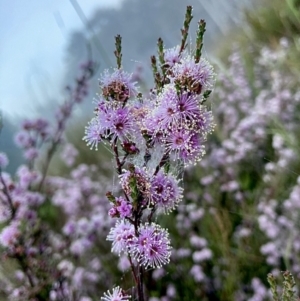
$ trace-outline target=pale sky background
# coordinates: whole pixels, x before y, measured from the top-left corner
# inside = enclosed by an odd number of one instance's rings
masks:
[[[74,9],[70,0],[0,0],[0,108],[3,115],[7,117],[31,117],[36,114],[35,108],[37,104],[37,99],[46,97],[53,98],[61,94],[62,88],[61,83],[65,68],[64,57],[69,34],[74,30],[83,28],[83,24]],[[92,14],[96,7],[118,7],[123,0],[77,0],[88,19]]]
[[[70,35],[73,31],[85,28],[71,3],[77,1],[83,12],[89,20],[96,8],[107,7],[113,7],[118,8],[124,0],[0,0],[0,110],[3,115],[4,119],[11,117],[32,118],[40,115],[38,110],[45,101],[50,101],[54,99],[61,100],[63,88],[63,77],[66,70],[66,50]],[[235,20],[235,15],[240,9],[236,10],[234,15],[229,6],[243,4],[254,0],[206,0],[207,5],[206,10],[209,6],[212,12],[211,17],[216,18],[215,23],[220,25],[220,29],[225,28],[221,18],[226,15]]]

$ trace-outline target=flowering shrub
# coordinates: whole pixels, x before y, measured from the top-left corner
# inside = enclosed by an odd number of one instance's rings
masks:
[[[171,49],[164,49],[163,41],[158,39],[158,59],[151,57],[155,85],[149,96],[143,96],[129,74],[121,68],[121,36],[116,36],[116,48],[117,68],[111,72],[106,70],[100,80],[101,94],[96,101],[95,115],[86,128],[84,139],[91,148],[97,148],[100,142],[108,143],[114,156],[120,187],[106,193],[107,202],[103,196],[106,180],[94,166],[79,165],[72,170],[69,178],[47,176],[49,165],[55,151],[60,144],[66,144],[62,157],[68,167],[74,165],[77,150],[71,145],[64,142],[63,132],[75,104],[80,103],[87,92],[87,82],[94,72],[93,63],[83,65],[83,75],[77,79],[75,88],[67,87],[71,98],[61,106],[56,115],[56,123],[53,128],[45,119],[25,121],[14,142],[23,150],[27,165],[20,166],[14,178],[2,170],[8,165],[8,157],[2,153],[0,157],[1,209],[1,219],[3,226],[0,235],[0,243],[4,250],[3,257],[13,266],[13,259],[18,266],[16,272],[1,280],[5,283],[2,293],[11,300],[90,300],[98,294],[101,281],[112,282],[113,276],[102,277],[101,256],[105,255],[104,233],[111,227],[107,240],[112,241],[111,251],[119,255],[127,255],[127,261],[119,262],[122,267],[130,266],[135,283],[124,290],[117,286],[103,295],[102,300],[128,300],[132,297],[141,301],[149,298],[145,293],[144,275],[146,271],[160,268],[170,262],[171,246],[168,230],[159,225],[160,214],[168,214],[177,207],[183,196],[180,177],[182,168],[198,162],[205,153],[204,146],[207,136],[214,128],[211,111],[204,104],[211,92],[214,80],[213,68],[201,55],[205,25],[203,20],[199,22],[195,52],[187,51],[187,40],[189,25],[192,19],[192,8],[188,6],[182,33],[181,45]],[[36,170],[36,160],[41,157],[41,148],[45,147],[45,158],[41,170]],[[112,226],[113,218],[117,218],[117,222]],[[98,255],[97,249],[103,250]]]
[[[86,127],[84,139],[92,149],[107,147],[113,155],[113,163],[103,161],[102,166],[78,164],[78,150],[65,140],[63,133],[75,104],[80,103],[87,92],[87,82],[94,72],[94,65],[90,63],[83,65],[83,75],[77,79],[75,87],[69,87],[70,99],[59,108],[54,126],[43,119],[25,121],[15,139],[18,146],[23,149],[27,164],[20,166],[14,177],[4,171],[9,162],[7,154],[0,153],[0,219],[1,266],[0,271],[0,300],[59,300],[82,301],[142,300],[159,301],[188,300],[212,300],[261,301],[279,298],[289,300],[295,297],[294,280],[288,272],[283,273],[284,281],[281,288],[274,282],[281,270],[289,269],[298,281],[300,277],[299,246],[299,201],[300,189],[298,152],[300,92],[296,68],[288,69],[288,63],[294,46],[292,40],[282,39],[278,45],[260,49],[246,48],[251,60],[237,47],[232,50],[227,66],[220,69],[213,96],[214,119],[217,126],[215,132],[210,108],[205,104],[214,83],[212,67],[201,55],[204,22],[200,22],[194,53],[187,50],[186,43],[191,11],[188,7],[180,46],[165,50],[162,39],[158,40],[158,57],[151,58],[155,85],[148,95],[142,95],[132,75],[122,70],[121,37],[116,38],[117,69],[104,71],[100,79],[100,93],[95,102],[95,116]],[[47,172],[57,149],[69,171],[66,176],[50,176]],[[113,165],[116,170],[112,180],[109,175]],[[210,132],[210,141],[204,149],[204,142]],[[267,274],[272,289],[268,289]]]
[[[56,114],[56,123],[52,126],[44,119],[29,120],[24,122],[21,131],[16,135],[15,142],[23,151],[27,164],[20,166],[17,171],[16,176],[12,177],[7,173],[3,171],[9,162],[6,154],[0,153],[0,205],[1,209],[0,213],[1,223],[0,243],[3,248],[2,258],[4,263],[4,268],[11,272],[1,273],[1,294],[10,300],[64,300],[73,294],[76,299],[77,292],[73,293],[72,287],[67,280],[71,277],[77,277],[77,281],[81,282],[84,277],[90,277],[89,281],[98,277],[96,273],[86,271],[84,275],[78,275],[80,267],[75,268],[71,261],[66,260],[72,255],[76,255],[91,245],[92,235],[101,229],[95,220],[94,229],[87,233],[85,226],[89,225],[84,217],[80,215],[80,202],[87,198],[93,206],[98,206],[102,211],[101,198],[98,193],[99,190],[89,174],[91,167],[80,166],[72,172],[73,182],[65,179],[46,177],[50,162],[57,147],[64,142],[63,134],[65,127],[75,105],[81,102],[87,93],[87,85],[94,72],[94,65],[91,61],[82,66],[82,74],[76,81],[75,87],[66,87],[70,97],[59,108]],[[51,221],[58,221],[57,217],[58,211],[51,204],[63,207],[68,221],[59,233],[55,227],[51,227]],[[44,163],[40,171],[36,167],[36,160],[45,155]],[[77,190],[73,189],[77,180],[81,185],[76,186]],[[87,202],[83,206],[88,210]],[[68,163],[72,163],[70,155]],[[77,196],[78,203],[74,204]],[[74,235],[74,242],[70,239]],[[93,211],[94,217],[97,211]],[[40,151],[45,147],[44,152]]]
[[[267,288],[266,275],[270,272],[275,275],[288,268],[299,278],[299,260],[298,238],[299,232],[297,203],[299,203],[299,161],[297,152],[299,137],[299,91],[298,80],[287,67],[286,63],[292,44],[283,38],[277,48],[264,47],[253,56],[256,64],[250,64],[236,48],[229,58],[229,66],[218,73],[219,81],[214,91],[214,100],[217,104],[214,113],[218,127],[210,144],[206,155],[200,163],[201,169],[186,173],[186,182],[190,184],[187,197],[192,204],[179,210],[177,221],[183,238],[192,233],[205,242],[204,247],[210,251],[210,258],[205,262],[196,250],[191,252],[194,264],[191,272],[209,294],[217,295],[222,300],[268,300],[270,295]],[[249,48],[249,54],[257,50]],[[195,244],[192,238],[189,245]]]
[[[186,50],[186,41],[190,22],[192,18],[191,7],[188,6],[182,34],[182,44],[172,49],[164,49],[162,40],[158,39],[158,50],[159,70],[155,56],[151,57],[155,86],[148,97],[143,96],[131,79],[131,75],[122,70],[121,36],[116,37],[116,54],[118,68],[110,74],[107,70],[100,80],[101,93],[96,101],[95,116],[86,127],[84,139],[91,148],[96,148],[100,142],[108,143],[113,153],[123,196],[117,196],[108,191],[107,197],[112,206],[108,214],[113,218],[119,218],[106,239],[112,242],[112,253],[125,254],[128,258],[136,285],[136,289],[131,290],[131,294],[140,301],[145,300],[144,283],[144,274],[146,270],[161,267],[170,261],[171,247],[168,231],[152,220],[160,213],[168,213],[174,209],[182,199],[183,188],[179,186],[178,171],[181,165],[185,167],[199,162],[204,153],[204,143],[208,134],[213,130],[212,114],[204,104],[212,90],[214,74],[211,65],[201,57],[202,40],[205,29],[205,21],[200,21],[197,35],[196,48],[194,55]],[[123,291],[116,287],[109,298],[107,294],[103,300],[128,300]]]

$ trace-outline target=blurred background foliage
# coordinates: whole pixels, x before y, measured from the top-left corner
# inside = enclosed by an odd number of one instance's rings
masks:
[[[225,107],[234,90],[244,89],[235,82],[232,66],[232,53],[238,53],[240,66],[243,70],[247,88],[249,89],[248,110],[236,110],[237,125],[251,113],[263,90],[273,91],[273,72],[277,73],[282,77],[282,82],[291,93],[290,103],[299,90],[300,16],[300,0],[278,0],[246,1],[238,11],[244,14],[237,23],[232,14],[237,11],[229,10],[225,1],[219,1],[220,7],[227,11],[227,19],[220,13],[215,13],[214,1],[202,3],[198,1],[177,1],[175,6],[173,1],[149,1],[127,0],[119,10],[110,9],[97,11],[90,20],[86,20],[86,29],[73,33],[66,54],[68,65],[65,78],[68,83],[77,72],[77,62],[90,55],[100,63],[99,71],[115,65],[113,55],[114,44],[113,37],[119,33],[123,38],[123,56],[124,68],[137,74],[137,79],[146,92],[151,87],[150,64],[142,64],[156,52],[156,41],[160,35],[168,48],[174,46],[179,39],[184,10],[187,4],[194,5],[194,19],[204,18],[207,22],[207,29],[204,55],[212,59],[216,67],[217,87],[210,100],[217,126],[215,132],[208,139],[207,155],[202,164],[185,172],[183,184],[186,192],[185,205],[167,217],[162,223],[170,229],[174,250],[191,249],[190,237],[194,235],[205,239],[213,255],[199,264],[205,276],[203,281],[191,276],[190,271],[194,264],[191,253],[187,256],[175,256],[162,277],[149,277],[148,282],[152,296],[160,297],[166,295],[170,284],[176,287],[177,296],[165,300],[248,300],[255,301],[270,300],[267,292],[259,294],[259,290],[267,289],[267,276],[268,272],[295,268],[294,272],[296,283],[300,280],[297,261],[300,254],[288,249],[289,234],[283,235],[282,241],[285,256],[281,254],[275,265],[267,261],[268,256],[261,251],[261,247],[271,241],[279,248],[275,237],[270,239],[263,230],[258,220],[261,213],[259,204],[273,200],[278,201],[274,211],[277,218],[284,216],[289,219],[289,215],[284,210],[284,203],[297,183],[297,178],[300,174],[299,148],[300,134],[299,106],[295,105],[292,119],[287,120],[276,115],[266,121],[264,139],[251,140],[256,147],[240,160],[224,164],[215,163],[214,149],[222,149],[224,141],[232,138],[233,129],[227,130],[226,116],[217,109],[222,103]],[[76,146],[80,153],[76,163],[96,164],[108,176],[112,155],[102,146],[99,151],[91,151],[81,140],[86,122],[92,115],[91,100],[78,110],[76,117],[70,122],[67,134],[68,140]],[[297,154],[286,164],[276,170],[270,181],[264,181],[267,163],[276,162],[281,158],[273,144],[275,135],[280,136],[287,148]],[[5,143],[1,150],[11,149],[10,142],[13,135],[13,127],[7,119],[4,126],[9,130],[1,133],[1,138]],[[65,168],[57,155],[50,170],[51,174],[68,176],[69,169]],[[238,185],[238,190],[220,189],[230,176]],[[270,64],[267,66],[260,62],[263,49],[269,50]],[[9,152],[12,171],[17,167],[21,158]],[[98,79],[94,78],[89,99],[98,92]],[[280,52],[283,48],[284,56],[271,59],[272,53]],[[200,181],[211,174],[213,180],[207,185]],[[201,218],[193,220],[191,212],[199,212]],[[247,229],[250,234],[238,236],[239,231]],[[125,276],[114,270],[117,279]],[[195,31],[196,21],[191,29],[192,38]],[[219,73],[229,81],[217,78]],[[237,190],[242,196],[240,201],[237,194]],[[109,263],[106,268],[113,272]],[[289,45],[283,47],[283,40]],[[275,217],[274,223],[280,223]]]

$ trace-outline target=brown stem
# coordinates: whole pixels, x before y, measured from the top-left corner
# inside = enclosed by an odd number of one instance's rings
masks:
[[[124,163],[120,161],[119,156],[118,148],[117,144],[117,140],[118,138],[116,137],[113,142],[112,147],[114,154],[114,155],[116,162],[116,167],[118,174],[121,174],[122,172],[122,167],[125,162]]]
[[[70,87],[67,87],[67,89],[70,93],[70,99],[64,103],[68,105],[67,109],[62,107],[62,110],[67,110],[64,115],[64,119],[58,120],[57,128],[53,138],[52,143],[47,153],[46,163],[45,163],[41,180],[38,187],[38,191],[41,191],[43,185],[49,168],[50,162],[55,152],[56,148],[59,144],[61,142],[61,138],[65,129],[66,124],[71,115],[73,109],[76,104],[80,102],[87,95],[83,91],[88,80],[93,76],[94,72],[93,62],[91,62],[86,66],[84,68],[83,75],[78,79],[76,81],[76,85],[72,91]]]
[[[47,156],[45,164],[43,169],[42,178],[40,182],[38,187],[38,191],[41,191],[43,185],[46,178],[47,174],[50,164],[52,158],[55,152],[57,146],[59,142],[60,141],[53,141],[53,142],[50,148],[47,153]]]
[[[161,167],[162,167],[168,162],[169,158],[169,153],[165,153],[167,154],[164,154],[160,162],[157,166],[155,170],[154,175],[158,175],[157,174],[159,171]]]
[[[144,280],[143,273],[144,275],[143,267],[139,265],[138,266],[138,301],[142,301],[146,300],[144,298],[144,290],[143,288],[144,284]]]
[[[153,214],[154,214],[156,209],[155,206],[154,206],[151,211],[150,214],[149,214],[147,219],[150,224],[153,216]]]
[[[133,276],[136,284],[138,284],[138,280],[136,274],[134,265],[131,258],[130,254],[128,254],[128,258],[131,266]]]
[[[122,160],[121,165],[122,167],[124,165],[128,156],[128,152],[127,155],[126,153]]]
[[[26,263],[25,258],[19,255],[17,255],[16,258],[20,265],[22,270],[27,277],[31,287],[34,288],[35,286],[34,282],[30,273],[29,270],[28,264]]]
[[[16,212],[16,208],[13,205],[12,199],[10,195],[9,191],[4,180],[2,176],[2,172],[0,168],[0,180],[3,186],[3,190],[4,194],[8,197],[7,198],[12,214],[10,219],[13,220],[15,216]]]
[[[132,271],[135,281],[137,285],[138,300],[140,301],[144,301],[144,292],[143,288],[144,284],[143,275],[143,267],[138,264],[137,268],[138,274],[139,275],[136,275],[132,261],[129,254],[128,258],[130,262]],[[122,174],[122,167],[125,163],[126,157],[121,162],[119,157],[119,153],[117,143],[117,138],[118,140],[117,136],[112,143],[112,148],[116,162],[116,167],[118,174]],[[134,223],[135,231],[136,235],[138,236],[138,227],[140,222],[141,214],[140,210],[139,209],[135,211],[134,216],[133,225]],[[129,197],[127,195],[124,190],[125,197],[127,198],[128,202],[129,201]]]

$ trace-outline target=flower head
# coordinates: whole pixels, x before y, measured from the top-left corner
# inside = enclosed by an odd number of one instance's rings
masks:
[[[37,148],[33,147],[32,148],[28,148],[24,153],[24,157],[28,160],[31,161],[29,160],[33,160],[35,159],[39,156],[39,152]]]
[[[2,229],[0,233],[0,244],[5,247],[10,247],[14,245],[17,241],[20,235],[19,225],[16,223],[12,223]]]
[[[119,213],[121,218],[127,217],[131,215],[132,205],[126,201],[123,197],[120,197],[116,199],[118,204],[117,209]]]
[[[103,139],[114,140],[116,137],[122,141],[126,141],[130,140],[132,136],[136,136],[138,131],[137,126],[131,114],[131,110],[127,107],[122,108],[114,107],[111,103],[101,100],[97,103],[96,115],[90,122],[86,128],[85,132],[85,136],[83,138],[91,148],[97,148],[97,144]]]
[[[97,151],[98,148],[98,145],[102,139],[101,136],[101,129],[99,126],[99,124],[96,118],[93,118],[88,124],[85,128],[85,136],[82,138],[92,150],[94,147]]]
[[[130,250],[132,244],[135,239],[135,235],[134,226],[127,221],[125,220],[118,220],[116,223],[115,227],[111,228],[111,229],[107,237],[107,240],[112,241],[112,252],[119,254],[123,251],[127,251]]]
[[[2,152],[0,152],[0,168],[4,168],[8,165],[9,161],[8,158],[6,154]]]
[[[116,138],[117,137],[121,140],[130,139],[132,135],[135,131],[135,124],[133,121],[132,117],[128,108],[119,108],[113,112],[113,117],[111,127],[108,127],[106,130],[108,133],[113,135],[112,139]]]
[[[116,69],[111,75],[106,69],[100,80],[100,85],[102,89],[102,93],[105,99],[111,100],[115,100],[121,102],[126,102],[129,98],[134,96],[138,93],[134,83],[131,80],[132,75],[127,73],[121,69]]]
[[[64,145],[64,148],[61,154],[61,158],[65,163],[66,165],[70,167],[71,166],[74,164],[76,156],[78,155],[78,151],[74,146],[73,144],[69,143],[68,143]]]
[[[126,295],[122,289],[118,286],[114,288],[113,287],[112,293],[109,291],[108,290],[105,294],[104,292],[104,297],[101,297],[101,300],[108,301],[129,301],[130,295]]]
[[[171,252],[170,242],[167,230],[163,229],[158,225],[154,223],[150,224],[147,223],[139,228],[139,236],[134,240],[130,250],[130,253],[143,265],[147,267],[159,268],[163,265],[168,263],[170,258]]]
[[[199,94],[205,90],[211,88],[213,84],[214,80],[214,74],[212,66],[206,60],[202,58],[199,63],[195,63],[194,58],[189,55],[184,57],[181,61],[173,66],[172,71],[170,77],[171,82],[175,82],[178,85],[185,91],[189,91],[194,93]]]
[[[113,207],[109,210],[109,215],[112,217],[119,217],[123,218],[128,217],[131,215],[132,211],[132,206],[125,198],[121,197],[117,197],[116,199],[115,197],[115,203]]]
[[[23,148],[28,148],[34,145],[34,140],[27,131],[21,130],[23,131],[18,132],[14,138],[15,143],[18,147]]]
[[[167,48],[164,52],[164,56],[165,62],[166,63],[168,67],[173,67],[175,64],[180,62],[180,48],[181,47],[177,46],[176,47],[168,49]]]
[[[203,139],[201,139],[198,133],[193,131],[188,130],[183,128],[178,128],[169,133],[166,139],[166,148],[170,153],[172,159],[177,160],[182,160],[185,165],[193,164],[201,159],[205,152],[203,143]]]
[[[151,200],[158,209],[164,212],[168,212],[175,208],[175,207],[181,200],[183,196],[182,193],[183,189],[178,186],[178,182],[176,180],[173,176],[166,175],[161,171],[156,174],[151,181],[151,185],[150,192]]]
[[[166,85],[163,91],[158,98],[158,105],[153,115],[159,120],[159,129],[163,131],[163,130],[167,128],[171,130],[177,127],[192,128],[196,130],[197,120],[201,117],[201,113],[199,101],[195,95],[187,92],[178,92],[173,84],[168,84],[170,85]]]
[[[200,114],[198,119],[197,120],[197,127],[201,133],[204,138],[205,138],[207,134],[211,133],[214,129],[215,128],[215,124],[213,120],[213,116],[211,111],[208,111],[206,107],[202,105],[201,110],[201,114]]]
[[[135,167],[134,170],[130,170],[126,171],[120,175],[120,183],[122,187],[122,188],[128,195],[132,195],[135,191],[136,189],[146,198],[147,198],[149,194],[150,182],[149,177],[145,169],[137,167]]]

